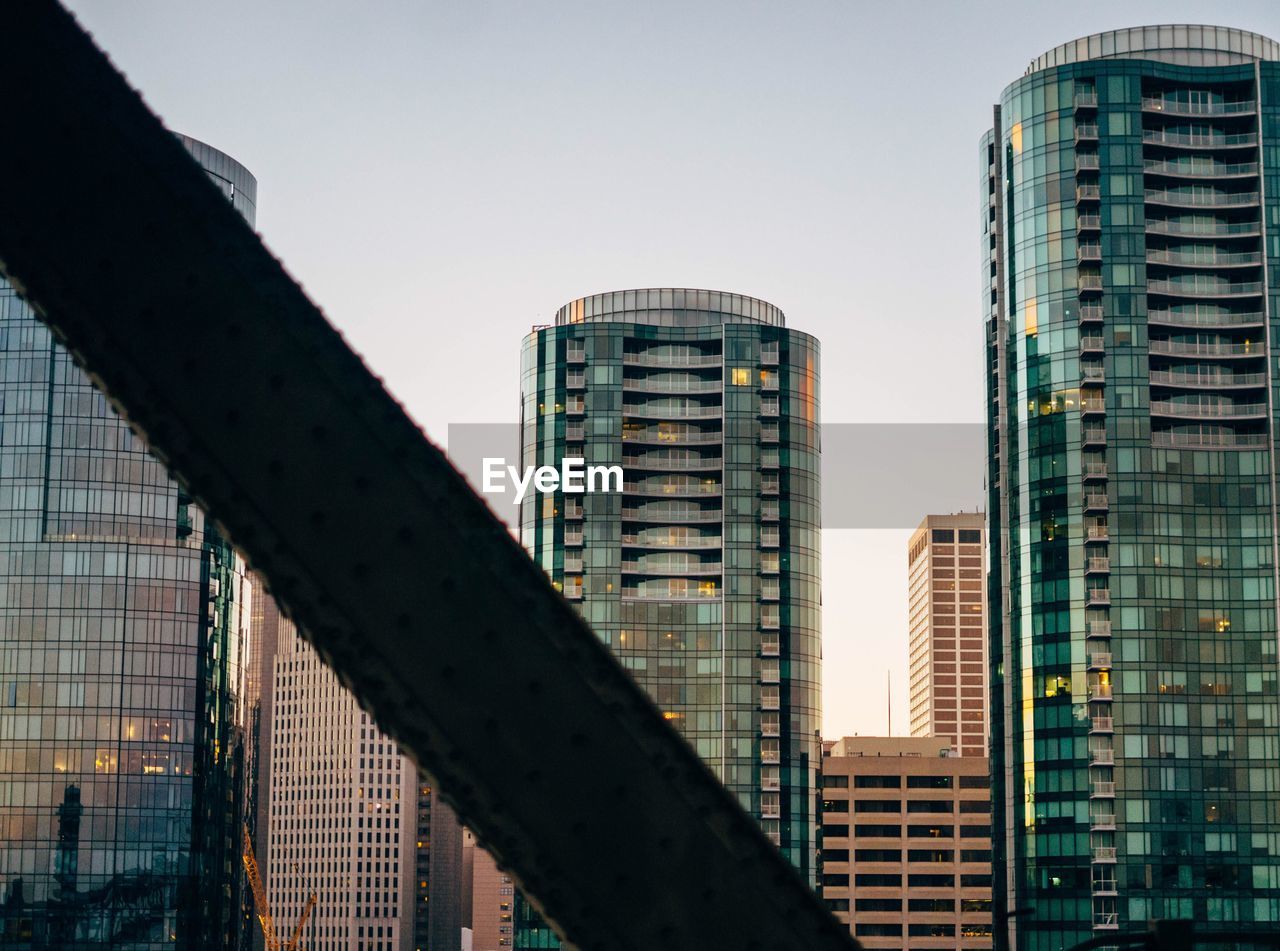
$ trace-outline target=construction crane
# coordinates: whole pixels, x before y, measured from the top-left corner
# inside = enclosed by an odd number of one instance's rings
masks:
[[[283,945],[275,932],[275,923],[270,911],[264,886],[259,871],[249,832],[246,826],[243,832],[243,863],[251,885],[257,916],[261,926],[267,951],[306,951],[301,944],[302,930],[317,901],[317,895],[313,890],[309,896],[289,941]]]

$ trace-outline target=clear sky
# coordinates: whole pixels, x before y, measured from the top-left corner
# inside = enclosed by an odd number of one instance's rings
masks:
[[[483,2],[282,0],[197,3],[168,0],[72,0],[73,10],[167,124],[232,154],[259,178],[258,225],[270,246],[431,436],[443,441],[449,423],[513,421],[518,413],[518,356],[521,337],[572,297],[644,285],[710,287],[760,296],[784,308],[790,325],[823,340],[822,412],[826,422],[979,422],[983,414],[978,274],[978,138],[991,122],[991,105],[1036,54],[1076,36],[1141,23],[1215,23],[1280,36],[1280,5],[1273,0],[1044,3],[1039,0],[846,2]],[[893,731],[906,728],[905,531],[840,531],[824,534],[826,735],[885,732],[887,671],[893,671]]]

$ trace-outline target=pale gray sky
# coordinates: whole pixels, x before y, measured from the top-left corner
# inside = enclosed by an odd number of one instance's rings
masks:
[[[429,434],[442,441],[449,423],[510,421],[516,417],[521,336],[571,298],[604,290],[649,286],[706,286],[760,296],[784,308],[790,324],[823,340],[822,418],[829,422],[976,422],[982,420],[976,145],[1000,92],[1039,53],[1071,38],[1106,29],[1156,22],[1221,23],[1280,37],[1280,7],[1274,0],[1098,2],[742,2],[432,2],[409,0],[176,3],[171,0],[72,0],[71,7],[166,123],[234,155],[259,178],[258,224],[268,243]],[[882,733],[886,726],[885,671],[893,670],[895,732],[905,731],[905,531],[840,530],[825,534],[826,734]]]

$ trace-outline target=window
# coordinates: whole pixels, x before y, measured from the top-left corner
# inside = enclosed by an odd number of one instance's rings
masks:
[[[977,800],[975,801],[961,801],[959,811],[961,814],[991,813],[991,804],[989,800]]]
[[[823,900],[828,910],[835,912],[849,912],[849,899],[839,899],[829,898]]]
[[[834,825],[826,825],[822,826],[822,833],[824,837],[847,837],[849,833],[849,826],[846,824],[836,824]]]
[[[750,372],[748,368],[739,367],[731,368],[731,384],[737,386],[744,386],[750,384]]]
[[[856,836],[861,837],[901,838],[901,828],[896,825],[868,825],[860,824],[855,827]]]
[[[824,775],[822,778],[822,786],[825,788],[848,788],[848,776],[840,776]]]
[[[900,888],[902,883],[902,876],[898,874],[857,874],[854,881],[858,887],[871,887]]]
[[[990,838],[991,834],[991,825],[962,825],[960,828],[960,836],[963,838]]]
[[[822,805],[823,812],[848,812],[848,800],[838,799],[834,800],[830,799],[824,799]]]
[[[955,876],[950,874],[913,874],[908,876],[908,886],[914,888],[952,888],[955,884]]]
[[[976,912],[990,915],[992,906],[992,899],[961,899],[961,912]]]
[[[922,776],[910,776],[906,779],[908,788],[921,789],[929,788],[934,789],[948,789],[952,788],[952,776],[932,776],[924,775]]]
[[[888,849],[860,849],[855,851],[855,859],[859,862],[901,862],[901,851]]]
[[[981,531],[973,529],[959,529],[959,542],[962,544],[976,544],[981,542]]]
[[[855,935],[859,937],[879,937],[902,936],[902,924],[876,923],[856,923],[855,928]]]
[[[933,898],[910,898],[908,902],[908,911],[913,912],[954,912],[954,903],[951,899]]]
[[[989,874],[962,874],[960,877],[960,884],[962,888],[991,888],[992,884],[992,876]]]
[[[908,836],[912,838],[954,838],[954,826],[948,825],[909,825],[908,830]]]
[[[954,540],[954,532],[950,529],[933,529],[931,532],[931,539],[933,543],[952,543]]]
[[[896,789],[901,787],[901,777],[888,775],[868,775],[866,776],[856,776],[854,784],[856,788],[889,788]]]
[[[822,880],[823,887],[842,887],[847,888],[849,885],[849,874],[824,874]]]
[[[855,812],[864,813],[901,813],[901,803],[896,800],[857,800],[855,804]]]
[[[907,813],[949,813],[953,811],[953,803],[948,800],[908,800],[907,805]]]
[[[991,850],[975,850],[970,849],[961,851],[961,862],[973,862],[990,863],[991,859]]]
[[[954,861],[954,851],[942,849],[908,850],[908,862],[949,863]]]
[[[960,776],[960,789],[990,789],[990,781],[989,776],[983,775]]]
[[[929,924],[909,924],[908,929],[908,936],[933,937],[955,937],[955,924],[939,924],[931,923]]]
[[[855,904],[855,911],[862,912],[901,912],[901,899],[879,898],[858,898]]]
[[[849,850],[845,849],[822,849],[822,856],[823,860],[829,862],[849,862]]]

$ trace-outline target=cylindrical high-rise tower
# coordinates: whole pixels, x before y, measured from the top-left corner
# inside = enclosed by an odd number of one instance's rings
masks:
[[[1280,707],[1277,700],[1276,364],[1270,351],[1278,297],[1269,280],[1280,262],[1280,44],[1253,33],[1208,26],[1158,26],[1099,33],[1041,55],[1003,94],[981,148],[982,295],[988,368],[991,718],[996,866],[996,931],[1011,948],[1060,948],[1102,933],[1145,930],[1149,919],[1189,919],[1226,928],[1270,927],[1280,918]]]
[[[606,293],[576,300],[559,310],[554,326],[536,329],[524,342],[522,368],[524,465],[559,464],[565,456],[625,469],[623,492],[527,497],[521,510],[523,542],[601,637],[798,868],[815,878],[815,772],[821,754],[818,734],[820,687],[818,341],[784,326],[783,312],[762,300],[716,291],[663,288]]]
[[[235,947],[242,923],[241,828],[245,812],[244,638],[250,625],[244,563],[181,491],[9,285],[0,279],[0,943],[6,947],[115,949]],[[245,217],[253,221],[257,182],[242,165],[204,144],[182,136],[183,143]],[[207,394],[209,400],[235,401],[231,391]]]

